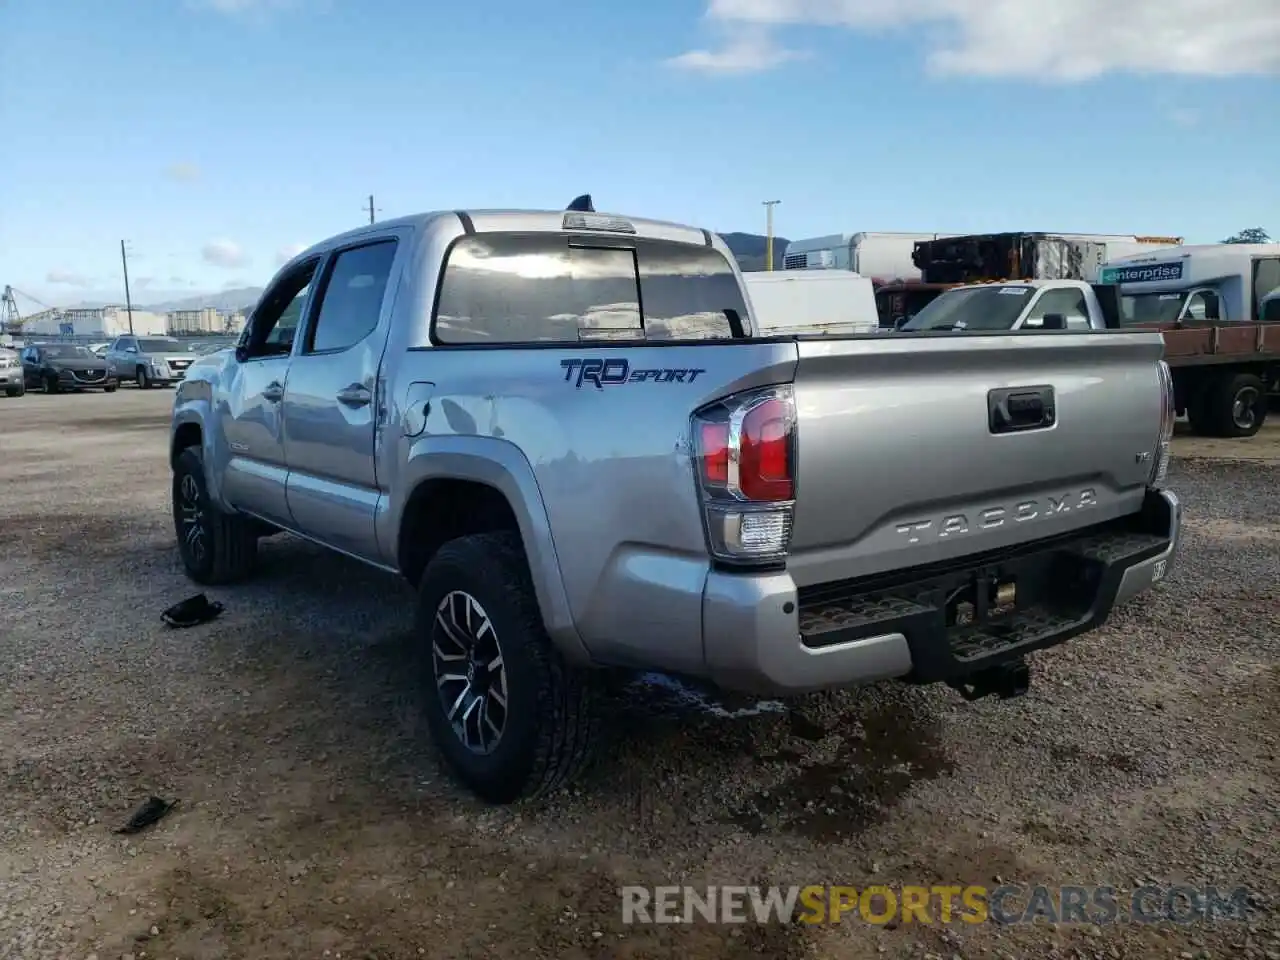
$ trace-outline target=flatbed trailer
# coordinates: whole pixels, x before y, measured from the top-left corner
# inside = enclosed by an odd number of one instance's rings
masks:
[[[1258,433],[1268,413],[1268,395],[1280,388],[1280,297],[1280,244],[1215,244],[1177,247],[1108,262],[1100,271],[1102,282],[1118,284],[1121,294],[1123,327],[1163,330],[1166,360],[1173,376],[1177,411],[1186,415],[1195,433],[1226,437],[1247,437]]]

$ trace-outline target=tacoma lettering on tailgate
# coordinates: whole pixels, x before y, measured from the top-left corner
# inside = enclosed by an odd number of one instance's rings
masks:
[[[987,530],[1001,527],[1007,523],[1016,524],[1089,508],[1097,504],[1096,492],[1092,487],[1064,494],[1060,497],[1049,496],[1021,501],[1011,505],[996,505],[983,509],[972,515],[960,513],[899,524],[894,529],[910,543],[919,543],[926,539],[939,540],[967,534],[977,530]]]

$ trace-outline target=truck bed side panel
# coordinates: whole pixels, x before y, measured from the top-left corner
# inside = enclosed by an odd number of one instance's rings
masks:
[[[702,670],[702,594],[709,566],[690,450],[690,415],[703,404],[739,390],[791,381],[795,369],[796,343],[783,341],[720,345],[644,347],[591,344],[579,348],[427,349],[408,352],[399,381],[402,390],[413,382],[434,384],[425,433],[413,442],[414,454],[431,456],[433,437],[481,437],[505,439],[523,452],[532,467],[551,528],[569,605],[584,642],[609,641],[609,659]],[[582,375],[581,361],[610,361],[602,385]]]
[[[1141,505],[1160,418],[1161,397],[1156,360],[1163,350],[1159,336],[1145,333],[1041,334],[1017,336],[899,336],[825,343],[802,340],[796,380],[799,450],[796,517],[789,570],[799,586],[853,578],[922,565],[1072,531],[1134,511]],[[987,411],[992,388],[1052,386],[1057,421],[1045,429],[993,435]]]

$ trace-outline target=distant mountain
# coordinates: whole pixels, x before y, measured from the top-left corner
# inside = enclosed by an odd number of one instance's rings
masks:
[[[721,236],[734,255],[742,271],[746,272],[767,270],[766,254],[768,238],[762,234],[736,233],[722,233]],[[783,269],[783,254],[789,241],[785,238],[774,236],[773,241],[773,269],[778,270]]]
[[[262,292],[262,287],[246,287],[227,290],[217,293],[196,295],[179,299],[143,304],[139,308],[161,313],[177,310],[195,310],[211,307],[223,313],[232,313],[239,310],[246,312],[255,305]]]

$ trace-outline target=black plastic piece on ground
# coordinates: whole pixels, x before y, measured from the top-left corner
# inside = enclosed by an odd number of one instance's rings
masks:
[[[135,834],[157,822],[170,812],[178,801],[168,802],[156,796],[151,796],[137,808],[125,825],[114,832],[118,834]]]
[[[206,595],[201,593],[180,602],[165,610],[161,615],[162,620],[171,627],[182,628],[194,626],[211,621],[225,609],[220,602],[209,601]]]

